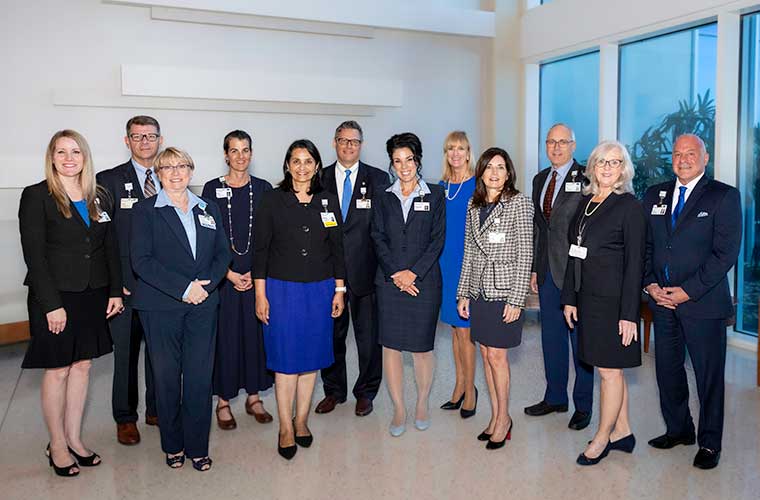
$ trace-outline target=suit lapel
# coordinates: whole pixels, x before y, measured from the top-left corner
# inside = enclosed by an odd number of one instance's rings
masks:
[[[169,226],[174,234],[190,257],[194,259],[188,238],[183,226],[174,208],[170,206],[165,206],[158,209],[160,214]],[[197,222],[196,224],[196,235],[197,233]],[[197,251],[197,240],[196,242],[196,253]]]
[[[333,194],[337,195],[336,175],[335,171],[337,167],[337,162],[325,168],[323,175],[323,187],[329,192]]]
[[[556,197],[552,206],[552,211],[556,210],[557,208],[569,198],[571,193],[567,192],[565,188],[566,183],[573,182],[573,172],[576,172],[575,182],[582,182],[582,176],[579,171],[579,163],[574,162],[561,184],[556,186],[555,188],[560,190]]]
[[[693,192],[689,196],[676,222],[675,228],[673,230],[675,233],[681,226],[688,218],[689,213],[693,210],[696,205],[705,192],[709,180],[705,174],[703,176],[694,188]],[[674,184],[674,190],[675,188],[675,182]],[[671,199],[672,201],[672,194]]]
[[[673,181],[669,186],[667,190],[665,199],[664,199],[666,206],[665,215],[661,217],[659,215],[658,218],[662,219],[662,223],[664,223],[666,232],[670,237],[673,233],[673,229],[671,221],[672,213],[672,202],[673,194],[675,189],[676,181]]]
[[[543,212],[542,205],[541,194],[545,183],[547,178],[551,171],[551,167],[544,170],[538,174],[537,183],[534,189],[533,198],[535,210],[537,210],[544,222],[548,224],[548,222]]]
[[[87,231],[89,232],[95,222],[90,218],[90,223],[89,227],[82,217],[79,211],[76,207],[72,201],[70,201],[70,210],[73,214],[73,218]]]
[[[208,237],[214,234],[215,230],[208,230],[200,225],[200,220],[199,215],[204,213],[197,204],[193,209],[194,218],[193,218],[196,230],[196,255],[195,257],[196,261],[200,261],[201,256],[212,252],[208,249],[209,243],[213,243],[213,238]],[[216,231],[220,230],[224,230],[221,221],[216,221]]]
[[[359,162],[356,174],[356,178],[352,180],[352,195],[347,215],[347,221],[351,222],[354,218],[353,216],[356,209],[356,200],[362,197],[360,190],[362,186],[367,187],[367,175],[366,168],[362,168],[361,162]],[[367,193],[369,193],[368,189]]]

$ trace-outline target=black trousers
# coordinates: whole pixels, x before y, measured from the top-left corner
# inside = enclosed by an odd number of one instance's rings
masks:
[[[140,311],[140,318],[143,324],[155,372],[156,393],[162,450],[166,453],[175,454],[183,450],[189,458],[207,457],[211,416],[212,394],[212,377],[216,344],[217,306],[202,304],[177,310],[163,311]]]
[[[346,297],[347,303],[342,315],[334,320],[333,345],[335,362],[329,367],[321,371],[325,395],[331,395],[339,399],[347,399],[346,342],[349,324],[352,315],[355,338],[358,352],[359,370],[359,375],[353,388],[353,393],[356,398],[362,398],[374,399],[378,391],[382,378],[382,349],[378,342],[377,306],[375,293],[363,296],[357,296],[349,290]]]
[[[138,369],[140,349],[144,333],[137,313],[131,306],[131,302],[127,296],[125,303],[125,309],[123,313],[115,316],[109,321],[114,353],[114,368],[112,388],[112,411],[115,422],[120,424],[138,421],[137,409],[139,401],[139,390]],[[146,415],[157,416],[153,372],[147,347],[145,357],[145,395]]]
[[[695,375],[700,406],[698,438],[699,446],[716,451],[721,451],[724,416],[724,378],[726,354],[726,320],[722,319],[691,318],[655,305],[653,314],[655,335],[656,376],[660,394],[660,403],[666,426],[666,433],[671,436],[694,434],[694,424],[689,409],[689,391],[684,364],[687,349],[691,360]]]

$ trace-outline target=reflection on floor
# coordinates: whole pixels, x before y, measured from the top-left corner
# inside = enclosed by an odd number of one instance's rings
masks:
[[[409,419],[406,433],[400,438],[389,437],[390,403],[384,386],[375,402],[375,412],[364,418],[353,416],[353,399],[327,415],[311,415],[310,426],[316,440],[310,449],[301,449],[290,463],[276,455],[277,423],[262,425],[244,413],[244,396],[232,401],[239,428],[222,432],[213,425],[211,437],[212,472],[200,473],[187,466],[177,471],[167,469],[160,449],[158,430],[141,424],[142,444],[128,448],[117,444],[110,408],[112,357],[95,360],[85,423],[85,442],[103,457],[104,464],[70,479],[55,477],[42,454],[48,439],[40,411],[39,396],[40,371],[20,371],[25,344],[0,348],[0,483],[2,499],[189,499],[193,498],[296,499],[530,499],[604,498],[609,499],[760,499],[760,390],[755,387],[755,354],[729,348],[727,368],[726,422],[721,465],[713,471],[700,471],[690,465],[697,448],[680,446],[665,452],[647,447],[646,440],[664,432],[654,375],[654,354],[645,355],[643,367],[626,372],[630,386],[633,427],[639,442],[633,456],[614,452],[597,467],[580,469],[574,461],[597,425],[598,410],[589,429],[578,432],[566,428],[571,413],[534,418],[524,415],[523,407],[541,400],[544,384],[539,328],[533,320],[526,325],[522,345],[509,353],[512,369],[511,412],[515,420],[512,440],[502,450],[488,451],[475,438],[487,424],[490,410],[486,396],[480,399],[476,417],[463,421],[456,412],[444,412],[436,408],[450,396],[454,378],[450,330],[440,324],[436,345],[437,364],[431,401],[432,427],[423,433],[414,429]],[[415,395],[410,358],[406,357],[406,401],[412,413]],[[356,376],[356,356],[353,340],[349,347],[349,379]],[[276,414],[273,392],[269,391],[263,398],[270,412]],[[486,394],[480,361],[476,380],[482,396]],[[696,393],[692,390],[692,412],[697,416]],[[319,383],[314,403],[323,395]]]

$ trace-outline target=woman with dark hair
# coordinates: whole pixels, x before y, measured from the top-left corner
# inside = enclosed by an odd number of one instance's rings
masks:
[[[214,368],[213,391],[218,397],[216,412],[217,423],[220,429],[227,430],[236,428],[236,422],[230,408],[230,400],[236,397],[240,389],[245,389],[247,397],[244,409],[260,423],[269,423],[274,419],[265,409],[258,393],[271,387],[273,380],[266,366],[262,327],[255,314],[253,283],[251,272],[253,265],[253,228],[256,216],[256,209],[264,193],[273,189],[271,184],[250,174],[249,169],[252,158],[252,142],[249,134],[241,130],[235,130],[225,136],[223,144],[225,161],[229,168],[226,175],[208,181],[203,188],[202,198],[216,201],[222,215],[222,224],[232,250],[232,260],[225,279],[219,286],[220,306],[218,318],[217,343]]]
[[[287,150],[283,166],[284,179],[275,190],[265,193],[259,206],[255,224],[253,273],[256,315],[263,324],[267,367],[275,373],[275,390],[279,419],[278,454],[287,459],[293,459],[298,445],[306,448],[312,444],[313,437],[307,425],[317,371],[333,364],[333,320],[343,312],[346,291],[340,208],[337,196],[322,189],[319,179],[322,163],[318,150],[311,141],[303,139],[293,142]]]
[[[379,263],[375,281],[377,292],[379,324],[379,340],[383,347],[383,366],[387,388],[394,405],[394,416],[389,429],[391,435],[397,437],[404,433],[406,416],[403,392],[403,364],[402,351],[412,351],[417,389],[417,400],[415,412],[415,427],[422,432],[430,426],[429,398],[434,366],[434,340],[441,300],[441,274],[438,260],[445,240],[445,200],[443,186],[429,185],[421,178],[422,146],[417,136],[409,132],[392,136],[385,145],[391,162],[389,169],[396,181],[388,188],[375,193],[377,204],[373,216],[371,233]]]
[[[468,208],[465,232],[465,250],[457,294],[459,311],[462,316],[471,320],[471,333],[473,341],[479,342],[492,410],[491,418],[487,429],[478,436],[478,440],[487,441],[486,449],[500,449],[511,436],[513,422],[508,410],[510,383],[510,370],[507,350],[520,345],[524,316],[522,312],[529,289],[532,251],[533,206],[531,200],[517,191],[515,169],[507,152],[499,148],[490,148],[481,155],[476,168],[476,188]]]

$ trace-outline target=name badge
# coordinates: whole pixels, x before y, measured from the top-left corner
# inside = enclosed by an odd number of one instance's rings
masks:
[[[336,227],[338,224],[335,216],[333,212],[321,212],[320,214],[323,225],[325,228]]]
[[[106,211],[101,211],[100,214],[98,221],[100,223],[110,222],[112,220]]]
[[[216,188],[216,198],[228,198],[232,196],[232,193],[231,188]]]
[[[125,183],[124,185],[124,189],[127,191],[132,191],[133,187],[132,183],[131,182],[129,183]]]
[[[356,202],[356,208],[359,209],[371,209],[371,199],[357,199]]]
[[[216,230],[216,224],[214,218],[210,215],[199,214],[198,216],[201,226],[209,229]]]
[[[430,204],[429,202],[425,202],[419,201],[421,202],[414,202],[414,206],[413,207],[414,211],[422,211],[426,212],[430,211]]]
[[[568,192],[581,192],[581,183],[579,182],[568,182],[566,183],[565,184],[565,191]]]
[[[667,205],[653,205],[651,211],[651,215],[655,215],[660,216],[665,215],[667,210]]]
[[[488,242],[490,243],[501,244],[506,242],[506,233],[498,232],[489,232],[488,235]]]
[[[584,260],[587,256],[588,248],[586,247],[574,244],[571,244],[569,252],[570,256]]]
[[[120,201],[120,208],[123,209],[132,209],[134,204],[138,201],[138,200],[139,199],[130,197],[131,198],[121,198]]]

